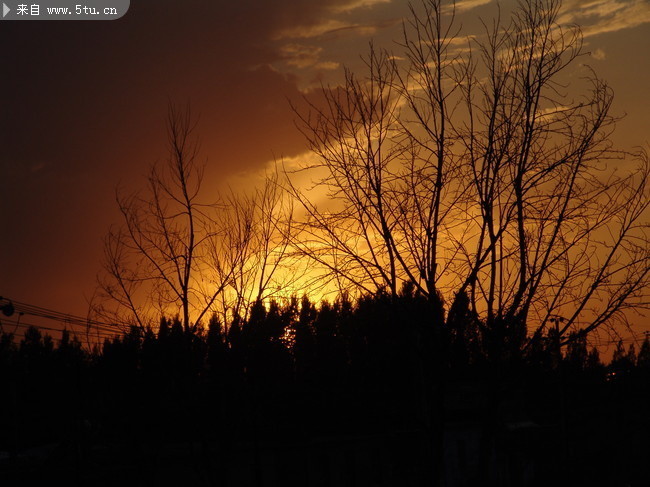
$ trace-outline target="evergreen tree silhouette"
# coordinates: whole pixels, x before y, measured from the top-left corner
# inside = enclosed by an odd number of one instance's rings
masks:
[[[650,372],[650,334],[646,334],[643,342],[640,348],[639,353],[637,359],[637,368],[645,372],[646,373]]]
[[[310,301],[307,295],[304,295],[301,300],[298,318],[293,324],[294,330],[294,340],[292,348],[294,363],[296,382],[303,387],[307,385],[313,377],[315,354],[316,354],[315,345],[314,323],[317,316],[317,312],[316,308]]]
[[[222,374],[225,372],[226,354],[226,344],[222,326],[220,321],[216,314],[212,314],[208,323],[208,330],[206,339],[207,351],[207,364],[211,374],[215,376],[218,374]]]
[[[600,378],[604,377],[605,367],[601,361],[600,356],[598,349],[594,346],[590,351],[587,358],[586,367],[586,371],[594,378]]]
[[[470,308],[470,301],[466,292],[462,291],[456,294],[453,302],[449,310],[446,325],[449,335],[450,345],[450,363],[456,369],[468,366],[479,361],[481,353],[480,347],[479,328],[479,321],[478,317]]]
[[[569,335],[569,341],[565,358],[565,362],[569,369],[571,371],[575,373],[584,371],[587,367],[589,356],[587,349],[586,335],[580,330]]]
[[[619,340],[613,355],[612,360],[608,368],[613,377],[618,379],[622,379],[628,377],[635,365],[636,360],[636,356],[634,348],[634,344],[631,344],[627,352],[625,349],[622,340]]]

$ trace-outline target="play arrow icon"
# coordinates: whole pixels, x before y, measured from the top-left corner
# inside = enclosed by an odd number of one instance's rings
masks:
[[[2,14],[3,18],[9,13],[10,9],[4,2],[2,5],[3,6],[2,10]]]

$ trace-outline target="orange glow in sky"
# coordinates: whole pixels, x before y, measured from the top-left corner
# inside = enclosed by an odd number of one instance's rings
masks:
[[[304,97],[318,104],[320,86],[341,83],[343,66],[359,69],[369,41],[398,53],[402,18],[408,15],[408,2],[401,0],[271,0],[260,2],[181,2],[144,0],[133,3],[126,17],[112,22],[0,22],[0,43],[3,47],[2,102],[0,113],[0,214],[3,222],[0,237],[0,296],[85,316],[100,267],[103,239],[110,226],[120,221],[115,199],[115,187],[137,190],[145,185],[149,166],[165,158],[165,119],[168,102],[190,103],[198,118],[198,133],[206,169],[204,186],[206,191],[249,185],[276,161],[297,162],[308,159],[305,141],[295,126],[290,101],[300,110],[306,107]],[[650,62],[650,3],[644,0],[565,0],[560,21],[581,25],[587,54],[578,63],[590,65],[615,91],[613,114],[623,116],[612,139],[622,150],[648,145],[650,120]],[[479,16],[490,19],[496,11],[496,0],[462,0],[457,3],[457,21],[466,31],[480,36]],[[300,296],[304,277],[287,292]],[[503,14],[510,10],[515,0],[500,1]],[[581,72],[578,67],[570,76],[579,77]]]

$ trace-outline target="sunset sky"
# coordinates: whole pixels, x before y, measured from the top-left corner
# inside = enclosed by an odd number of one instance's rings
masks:
[[[3,222],[0,243],[0,296],[85,316],[100,265],[103,238],[111,224],[120,223],[114,196],[117,185],[131,190],[143,187],[148,167],[165,157],[165,119],[168,102],[190,103],[199,120],[202,155],[206,162],[206,190],[253,179],[275,159],[300,157],[306,150],[304,139],[295,127],[289,100],[298,106],[322,84],[340,82],[343,66],[357,67],[370,42],[397,52],[402,18],[409,14],[406,0],[278,0],[210,1],[132,0],[129,12],[118,21],[12,22],[0,20],[0,45],[3,51],[0,79],[0,214]],[[609,82],[615,92],[614,115],[623,115],[613,139],[623,150],[649,144],[650,98],[650,2],[646,0],[565,0],[561,22],[580,24],[585,36],[585,50],[592,53],[581,59]],[[496,2],[488,0],[464,0],[457,3],[458,19],[467,32],[479,32],[479,16],[490,20],[496,11]],[[503,0],[502,11],[507,12],[514,0]]]

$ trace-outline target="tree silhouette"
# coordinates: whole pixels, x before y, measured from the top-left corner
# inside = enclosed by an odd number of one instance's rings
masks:
[[[511,461],[524,461],[536,451],[514,433],[528,417],[540,426],[527,429],[544,450],[555,449],[567,458],[560,463],[551,456],[533,476],[539,484],[561,475],[569,483],[595,478],[592,468],[608,459],[612,466],[597,471],[608,480],[617,478],[642,479],[645,472],[633,465],[643,456],[647,418],[647,340],[636,358],[635,347],[619,342],[607,379],[595,348],[588,354],[584,332],[571,337],[563,355],[557,338],[561,320],[544,334],[536,336],[520,360],[489,362],[480,331],[476,349],[471,346],[476,337],[469,324],[476,318],[468,307],[469,296],[456,298],[444,329],[431,323],[431,302],[410,284],[393,296],[388,290],[352,300],[344,294],[332,303],[313,304],[308,298],[253,304],[249,317],[232,322],[227,336],[216,314],[208,322],[207,333],[185,330],[180,317],[161,318],[158,333],[136,326],[105,342],[103,349],[85,353],[76,338],[65,332],[57,343],[36,329],[28,329],[17,347],[6,333],[0,344],[0,371],[4,393],[1,447],[10,451],[55,442],[59,461],[42,467],[52,476],[72,471],[68,459],[78,459],[77,475],[138,475],[164,477],[171,468],[212,473],[214,482],[238,485],[238,455],[251,457],[262,468],[269,459],[265,444],[295,444],[309,454],[322,455],[386,440],[389,445],[406,430],[415,433],[384,457],[400,480],[403,467],[430,473],[431,480],[438,479],[452,462],[465,457],[467,476],[452,485],[461,485],[475,475],[488,479]],[[453,433],[457,420],[474,454],[460,448]],[[502,473],[513,484],[522,481],[515,470]],[[351,459],[349,476],[365,477]],[[307,463],[295,462],[290,468],[312,473]],[[3,478],[12,479],[13,467],[4,462]],[[173,466],[163,460],[173,445]],[[525,410],[512,405],[526,400]],[[380,469],[376,479],[387,479]],[[187,456],[178,453],[187,444]],[[14,471],[24,472],[19,461]]]
[[[562,375],[565,361],[561,347],[575,341],[568,358],[582,370],[586,357],[583,337],[602,326],[613,327],[626,319],[626,313],[648,301],[650,248],[646,223],[650,201],[650,165],[644,152],[632,155],[636,167],[624,175],[616,172],[617,160],[631,155],[613,150],[611,136],[616,120],[610,113],[613,96],[611,88],[591,70],[577,65],[584,50],[579,27],[561,25],[559,0],[519,1],[506,24],[499,17],[484,23],[485,33],[468,39],[461,37],[454,10],[438,0],[424,0],[411,8],[397,55],[371,46],[362,72],[345,71],[342,87],[322,87],[325,103],[298,114],[301,129],[317,161],[299,168],[319,174],[312,189],[304,190],[289,182],[289,189],[307,214],[294,241],[295,248],[322,270],[322,278],[357,293],[377,296],[379,308],[385,295],[396,301],[404,283],[428,301],[427,320],[431,328],[419,328],[427,347],[420,356],[423,419],[433,454],[432,480],[441,481],[444,450],[445,397],[449,386],[448,364],[469,363],[468,344],[487,359],[484,371],[486,391],[479,464],[481,478],[490,479],[491,451],[501,424],[498,416],[504,400],[524,378],[523,362],[533,355]],[[370,314],[357,355],[368,364],[367,379],[392,375],[380,363],[395,355],[383,338],[387,317]],[[315,324],[317,348],[324,342],[318,338],[328,309],[321,309]],[[389,324],[402,337],[409,333],[407,321],[396,319]],[[315,204],[312,193],[329,196],[329,205]]]
[[[632,156],[639,164],[626,175],[617,174],[613,161],[627,155],[612,148],[611,135],[616,119],[609,113],[613,97],[611,88],[591,70],[577,66],[584,47],[579,27],[560,25],[560,1],[538,0],[518,3],[507,25],[497,18],[481,36],[464,40],[452,10],[437,0],[425,0],[411,8],[411,17],[404,26],[400,58],[371,46],[364,74],[347,71],[341,88],[323,87],[324,107],[313,105],[308,113],[299,113],[301,130],[319,162],[301,168],[321,171],[314,188],[330,197],[329,208],[312,204],[311,193],[291,184],[289,188],[307,214],[295,242],[297,249],[323,268],[323,278],[344,283],[340,286],[367,293],[385,289],[395,297],[402,283],[409,283],[432,302],[432,321],[443,327],[445,302],[449,312],[456,298],[468,297],[470,309],[480,326],[492,358],[518,356],[536,330],[543,331],[558,316],[564,317],[555,334],[563,346],[582,322],[585,334],[603,325],[612,326],[647,298],[650,256],[645,221],[650,203],[648,179],[650,166],[644,152]],[[568,78],[582,68],[581,81],[572,83],[565,89]]]
[[[650,370],[650,334],[646,333],[645,337],[640,349],[637,359],[637,367],[642,370],[647,374]]]
[[[278,172],[266,175],[261,185],[251,192],[244,190],[240,193],[231,192],[225,199],[226,208],[219,223],[220,229],[218,236],[211,242],[211,251],[216,257],[214,261],[215,271],[229,283],[225,292],[221,293],[219,301],[220,315],[225,324],[235,316],[246,317],[256,301],[265,301],[279,297],[294,287],[304,273],[303,267],[291,255],[290,243],[293,232],[293,202],[278,184]]]
[[[216,215],[216,202],[202,200],[203,169],[198,164],[199,148],[194,134],[195,126],[189,107],[183,111],[170,104],[167,120],[169,157],[165,163],[153,165],[149,175],[147,192],[128,195],[117,194],[117,203],[123,218],[123,226],[112,228],[105,239],[104,254],[104,273],[99,277],[100,299],[94,306],[95,313],[107,320],[123,324],[135,324],[143,331],[152,321],[151,313],[156,310],[162,315],[180,312],[182,326],[187,330],[196,331],[196,326],[210,310],[227,285],[236,262],[230,262],[226,272],[209,272],[222,267],[213,249],[214,241],[220,230]]]
[[[294,357],[296,381],[300,384],[307,384],[313,377],[313,372],[316,365],[315,360],[316,349],[315,348],[315,337],[314,322],[317,315],[317,311],[315,305],[309,300],[308,296],[304,295],[301,300],[300,309],[298,318],[293,325],[293,341],[292,352]]]
[[[612,360],[609,366],[609,370],[614,376],[619,378],[628,376],[636,364],[636,356],[634,344],[632,342],[626,352],[623,341],[624,340],[619,340],[613,355]]]
[[[589,360],[589,355],[587,349],[586,337],[583,333],[579,332],[570,338],[565,359],[568,366],[575,371],[582,371],[587,368]]]

